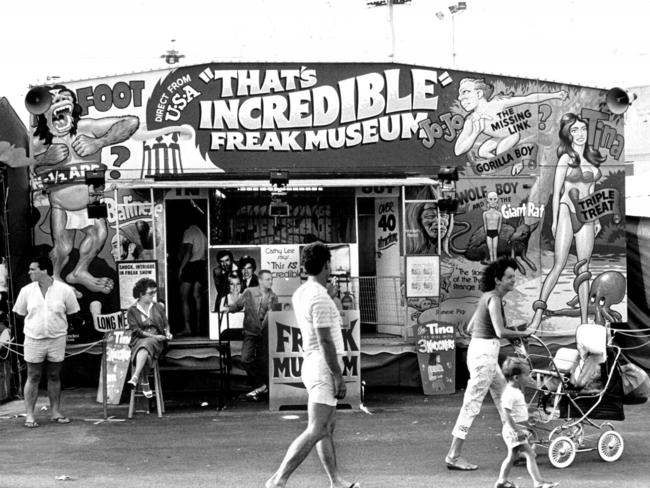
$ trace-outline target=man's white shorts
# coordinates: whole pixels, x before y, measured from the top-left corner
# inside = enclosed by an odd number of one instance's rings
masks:
[[[309,397],[309,402],[323,404],[331,406],[337,406],[337,400],[335,396],[334,378],[326,364],[325,360],[319,351],[310,351],[305,354],[301,372],[302,380],[307,390]]]
[[[63,362],[65,354],[67,336],[65,335],[55,338],[34,339],[26,336],[24,342],[24,358],[27,363],[41,363],[46,360],[53,363],[58,362]]]

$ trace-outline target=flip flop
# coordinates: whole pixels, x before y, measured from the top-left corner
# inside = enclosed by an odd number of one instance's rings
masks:
[[[71,422],[71,419],[63,416],[58,416],[60,417],[55,417],[50,419],[50,422],[60,424],[67,424]]]
[[[478,465],[472,464],[461,458],[454,459],[447,457],[445,459],[447,470],[471,471],[478,469]]]
[[[23,425],[26,428],[36,428],[40,426],[36,421],[25,421]]]
[[[495,488],[517,488],[517,486],[511,482],[510,481],[506,481],[504,482],[495,484]]]

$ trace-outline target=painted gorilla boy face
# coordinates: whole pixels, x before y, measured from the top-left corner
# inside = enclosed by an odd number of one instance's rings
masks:
[[[74,97],[70,91],[62,89],[51,89],[50,92],[52,99],[51,105],[45,115],[49,128],[53,135],[58,136],[63,136],[69,133],[73,125],[73,113]]]

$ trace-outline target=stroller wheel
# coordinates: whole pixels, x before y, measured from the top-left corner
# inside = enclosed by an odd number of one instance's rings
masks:
[[[614,462],[620,458],[624,449],[624,441],[621,435],[617,431],[610,430],[601,434],[598,441],[598,452],[602,460],[606,462]]]
[[[576,455],[576,447],[574,441],[570,438],[566,436],[559,436],[552,440],[548,448],[548,456],[552,465],[557,468],[565,468],[572,464]]]

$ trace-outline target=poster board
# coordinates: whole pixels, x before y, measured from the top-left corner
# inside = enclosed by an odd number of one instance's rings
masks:
[[[132,293],[135,283],[142,278],[149,278],[155,281],[157,278],[157,261],[119,261],[117,265],[119,283],[120,307],[122,310],[126,310],[132,305],[135,300]]]
[[[302,337],[293,312],[269,312],[269,409],[275,412],[282,407],[301,407],[307,405],[308,397],[307,392],[301,379],[302,355]],[[346,405],[358,410],[360,403],[360,372],[361,361],[360,342],[360,315],[358,310],[341,311],[343,325],[342,330],[345,350],[346,354],[342,358],[342,370],[347,389],[346,397],[338,402],[338,405]]]
[[[440,284],[440,261],[439,256],[429,255],[427,256],[406,256],[406,296],[410,298],[427,297],[438,297]]]
[[[114,405],[119,404],[127,373],[129,366],[131,351],[129,345],[131,338],[131,330],[116,330],[107,333],[106,353],[106,361],[102,360],[102,368],[100,372],[97,398],[97,402],[103,403],[103,364],[107,364],[107,403]]]
[[[424,395],[450,394],[455,392],[455,326],[448,324],[434,322],[415,326],[416,349]]]
[[[281,296],[292,295],[295,290],[300,286],[300,254],[298,245],[266,245],[261,247],[261,264],[260,269],[265,269],[270,271],[273,277],[273,284],[272,288],[276,295]]]

